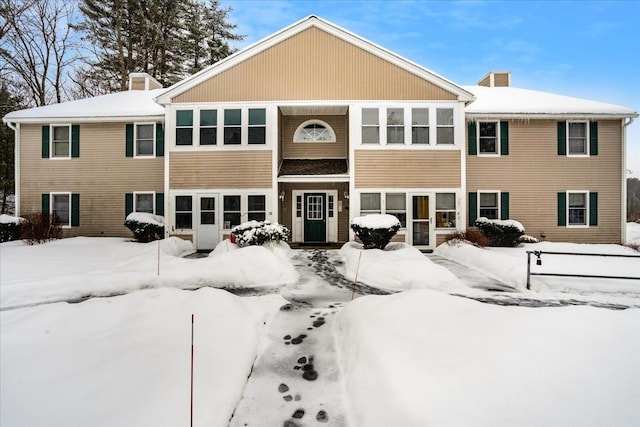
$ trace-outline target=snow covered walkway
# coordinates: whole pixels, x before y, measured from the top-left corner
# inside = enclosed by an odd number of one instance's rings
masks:
[[[280,312],[273,317],[269,326],[267,340],[256,360],[240,401],[230,422],[230,426],[248,426],[283,425],[288,427],[320,425],[342,426],[347,424],[347,420],[340,372],[337,357],[334,328],[336,315],[345,303],[351,300],[352,290],[346,287],[346,279],[340,277],[328,260],[325,251],[298,251],[292,260],[300,276],[299,282],[292,287],[281,290],[281,294],[289,303],[281,307]]]

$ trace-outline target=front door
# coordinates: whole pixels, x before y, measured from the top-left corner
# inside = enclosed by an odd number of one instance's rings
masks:
[[[326,211],[326,193],[304,193],[304,242],[326,242],[326,228],[327,224]]]
[[[218,243],[219,237],[219,228],[217,214],[217,210],[218,206],[217,201],[217,195],[213,194],[197,194],[199,211],[197,227],[197,250],[213,250]]]
[[[414,195],[412,198],[412,244],[415,246],[431,246],[430,230],[431,226],[430,221],[430,198],[426,195]]]

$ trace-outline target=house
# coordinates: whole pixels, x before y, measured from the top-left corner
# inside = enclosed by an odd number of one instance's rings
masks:
[[[293,242],[317,244],[350,240],[349,219],[371,213],[395,214],[403,224],[398,238],[423,249],[432,249],[454,230],[463,230],[478,217],[519,219],[531,235],[551,240],[618,244],[625,239],[625,128],[638,114],[629,108],[510,87],[510,72],[490,72],[475,86],[462,86],[318,17],[310,16],[165,89],[149,75],[136,73],[129,76],[129,91],[9,113],[2,119],[15,130],[17,214],[39,211],[53,212],[62,220],[65,236],[128,236],[122,222],[132,210],[165,215],[165,233],[192,240],[198,249],[212,249],[236,225],[249,220],[272,220],[291,228]]]

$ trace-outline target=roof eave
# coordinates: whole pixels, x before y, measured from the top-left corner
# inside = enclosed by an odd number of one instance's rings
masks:
[[[530,113],[522,112],[518,113],[508,112],[467,112],[465,114],[466,118],[471,119],[496,118],[515,119],[555,119],[562,118],[567,119],[578,118],[601,119],[616,119],[635,118],[639,117],[638,113],[595,113],[575,112],[553,113]]]
[[[54,117],[30,117],[12,118],[6,116],[2,119],[4,123],[24,123],[28,124],[37,123],[66,123],[70,122],[77,123],[98,123],[107,122],[111,123],[118,122],[122,122],[158,120],[164,120],[165,114],[158,114],[156,115],[117,116],[94,116],[80,117],[76,116]]]

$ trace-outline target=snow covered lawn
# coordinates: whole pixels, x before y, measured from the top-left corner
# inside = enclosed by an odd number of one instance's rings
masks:
[[[627,244],[640,245],[640,223],[637,223],[633,222],[631,223],[627,223]]]
[[[446,425],[451,426],[606,425],[631,426],[640,424],[640,309],[616,311],[590,307],[530,308],[496,306],[428,290],[416,290],[394,295],[362,297],[345,307],[339,316],[339,341],[347,394],[354,426],[407,426]]]
[[[199,259],[183,259],[183,255],[194,252],[193,244],[175,237],[156,242],[138,243],[118,238],[97,238],[77,237],[50,242],[40,245],[28,246],[21,242],[10,242],[0,245],[0,309],[49,302],[64,301],[90,296],[103,296],[124,293],[145,288],[171,287],[178,288],[196,288],[204,285],[215,287],[272,287],[295,282],[298,276],[286,256],[280,251],[271,251],[263,247],[251,247],[227,251],[224,241],[212,256]]]
[[[124,296],[92,299],[80,304],[57,303],[1,312],[0,357],[1,362],[0,399],[0,425],[129,426],[149,425],[170,426],[189,424],[191,314],[195,314],[195,379],[194,422],[198,425],[221,426],[226,424],[241,394],[259,348],[265,320],[282,305],[284,300],[276,295],[254,298],[240,298],[224,291],[208,288],[192,291],[165,289],[141,290]]]

